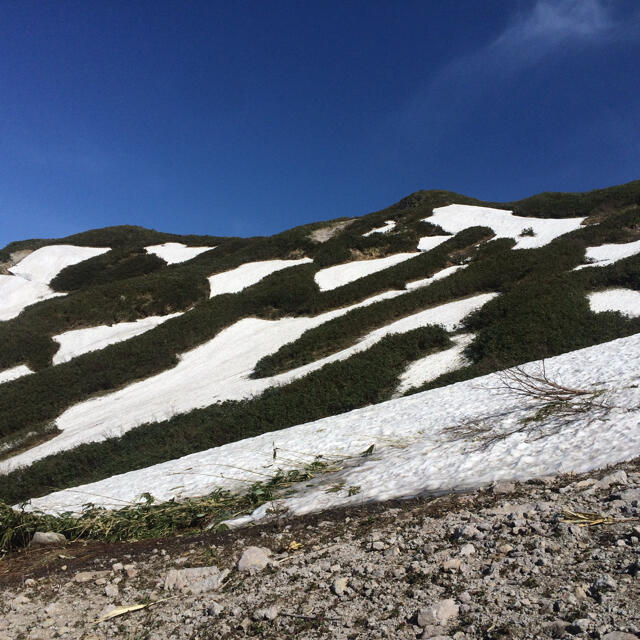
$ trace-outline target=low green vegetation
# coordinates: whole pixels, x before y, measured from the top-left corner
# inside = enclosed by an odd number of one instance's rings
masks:
[[[61,533],[69,540],[99,540],[111,542],[135,541],[148,538],[157,538],[200,530],[205,527],[218,527],[226,520],[251,512],[261,505],[285,495],[293,484],[309,480],[320,474],[334,468],[319,456],[314,462],[299,470],[277,471],[271,478],[253,483],[243,492],[236,493],[224,490],[217,490],[206,496],[157,503],[149,493],[143,494],[141,503],[125,506],[116,510],[110,510],[86,504],[80,514],[66,513],[55,516],[37,512],[14,509],[0,501],[0,555],[28,546],[36,530]]]

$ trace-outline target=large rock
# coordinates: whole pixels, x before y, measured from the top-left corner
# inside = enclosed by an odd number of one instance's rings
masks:
[[[177,590],[193,594],[197,594],[218,589],[222,584],[224,580],[229,573],[229,570],[225,569],[221,571],[215,566],[181,569],[172,569],[167,574],[164,585],[164,590],[171,591]]]
[[[67,539],[63,534],[50,531],[48,532],[41,532],[37,531],[34,535],[31,541],[31,547],[54,545],[61,545],[66,543]]]
[[[252,574],[263,570],[269,562],[271,553],[268,549],[260,547],[250,546],[245,549],[238,563],[238,571],[245,572]]]

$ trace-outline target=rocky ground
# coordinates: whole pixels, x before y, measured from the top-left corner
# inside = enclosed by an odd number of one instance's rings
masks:
[[[580,476],[562,476],[496,486],[466,494],[373,505],[292,520],[276,514],[270,523],[236,531],[118,545],[76,543],[35,548],[0,560],[0,639],[46,640],[56,638],[141,640],[145,639],[300,638],[455,638],[594,638],[628,640],[640,638],[640,459],[610,469]],[[99,623],[94,621],[122,605],[151,605]],[[595,513],[588,527],[564,521],[573,517],[566,511]]]

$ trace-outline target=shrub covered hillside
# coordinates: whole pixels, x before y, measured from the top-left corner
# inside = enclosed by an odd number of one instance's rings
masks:
[[[511,204],[488,203],[445,191],[419,191],[384,209],[367,215],[305,225],[268,237],[238,238],[175,235],[129,226],[92,230],[64,238],[15,241],[0,252],[0,501],[13,503],[249,437],[387,400],[396,395],[446,385],[535,359],[544,358],[640,332],[640,313],[621,302],[640,292],[640,181],[586,193],[545,193]]]

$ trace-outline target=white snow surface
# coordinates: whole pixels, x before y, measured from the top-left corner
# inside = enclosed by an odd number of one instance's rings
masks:
[[[110,248],[83,247],[70,245],[51,245],[37,249],[27,256],[14,266],[8,269],[12,273],[28,281],[49,284],[56,275],[65,268],[91,258],[109,252]]]
[[[179,316],[181,312],[161,316],[153,316],[142,318],[136,321],[105,325],[68,331],[58,335],[52,336],[54,340],[59,343],[60,347],[52,359],[54,365],[66,362],[73,358],[86,353],[104,348],[112,344],[129,339],[152,329],[170,319]]]
[[[633,317],[640,316],[640,291],[623,288],[612,288],[606,290],[592,293],[588,295],[590,307],[593,312],[616,311],[628,316]]]
[[[454,234],[472,226],[483,226],[490,227],[494,232],[497,238],[512,238],[516,240],[515,249],[524,249],[540,247],[547,244],[556,237],[579,228],[584,218],[545,219],[516,216],[510,211],[483,207],[453,204],[445,207],[435,208],[432,216],[423,220],[439,226],[444,230]],[[536,235],[519,237],[523,230],[531,227]]]
[[[418,250],[425,252],[430,250],[436,247],[449,239],[453,236],[447,235],[445,236],[429,236],[421,237],[418,244]]]
[[[0,462],[0,473],[32,462],[52,453],[72,448],[83,442],[99,441],[110,435],[123,433],[140,424],[164,420],[178,414],[226,400],[237,400],[257,395],[272,386],[289,382],[334,361],[344,359],[371,346],[390,333],[401,333],[430,324],[440,324],[451,330],[469,313],[481,306],[497,294],[484,294],[434,307],[406,317],[370,333],[353,346],[319,360],[272,377],[253,379],[248,377],[260,359],[299,337],[305,331],[356,308],[401,295],[403,291],[391,291],[369,298],[361,303],[312,317],[294,317],[271,321],[246,317],[222,331],[210,341],[182,355],[176,367],[111,393],[82,402],[65,411],[55,422],[62,433],[48,441]]]
[[[189,260],[204,252],[214,249],[216,246],[194,247],[190,247],[181,243],[170,242],[162,244],[148,246],[144,248],[149,253],[154,254],[161,258],[168,264],[172,264],[184,262]]]
[[[463,354],[464,349],[472,342],[474,335],[470,334],[461,334],[453,338],[454,346],[448,349],[429,355],[410,364],[402,375],[396,393],[401,394],[412,388],[417,387],[433,380],[444,374],[467,365],[468,361]]]
[[[280,502],[292,516],[342,505],[467,489],[500,480],[518,480],[564,472],[583,472],[640,456],[640,377],[636,367],[640,353],[640,334],[545,360],[547,374],[559,382],[572,387],[606,388],[611,409],[598,413],[580,413],[564,424],[558,415],[534,426],[547,429],[545,437],[515,432],[484,447],[475,439],[462,436],[471,425],[488,429],[488,434],[504,434],[519,426],[521,419],[532,415],[539,405],[500,389],[498,377],[490,375],[401,398],[215,448],[32,500],[31,507],[49,512],[78,511],[88,501],[114,509],[135,501],[147,490],[158,500],[207,494],[217,488],[237,490],[277,469],[298,466],[320,454],[334,460],[346,460],[343,471],[325,476],[321,481]],[[235,525],[265,516],[270,505],[263,505],[251,515],[229,523]],[[298,465],[283,459],[273,459],[274,449],[287,459],[298,458]],[[374,455],[364,458],[358,455],[374,443]],[[337,481],[344,483],[343,491],[326,493]],[[358,495],[348,496],[348,487],[359,487]],[[525,369],[539,370],[534,362]]]
[[[18,365],[18,366],[8,369],[0,371],[0,384],[16,379],[34,372],[27,366],[25,365]]]
[[[32,282],[18,276],[12,275],[0,275],[0,321],[4,321],[9,320],[19,315],[26,307],[39,301],[66,294],[58,293],[54,293],[47,284],[38,282]]]
[[[318,271],[315,275],[315,280],[321,291],[331,290],[347,284],[360,278],[385,269],[421,254],[413,252],[411,253],[401,253],[395,254],[381,258],[365,260],[358,260],[325,268]]]
[[[271,260],[246,263],[234,269],[213,275],[208,278],[210,285],[210,298],[218,295],[230,293],[236,293],[258,282],[274,272],[287,268],[306,263],[312,262],[311,258],[303,258],[292,260]]]
[[[433,275],[427,278],[409,282],[405,285],[407,290],[411,290],[427,286],[436,281],[444,278],[469,265],[456,265],[442,269]]]
[[[25,307],[46,299],[66,295],[62,293],[56,293],[48,286],[51,280],[64,268],[104,253],[110,250],[109,248],[80,247],[71,245],[51,245],[35,250],[9,269],[11,275],[0,275],[0,321],[9,320],[19,315]]]
[[[586,258],[590,263],[578,266],[575,270],[593,266],[600,267],[607,266],[617,261],[640,253],[640,240],[634,242],[614,244],[606,244],[594,247],[588,247],[586,250]]]
[[[363,234],[362,234],[365,238],[375,233],[382,233],[384,234],[390,232],[396,226],[396,222],[392,220],[387,220],[382,227],[375,228]]]

